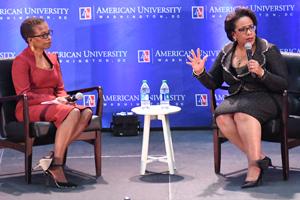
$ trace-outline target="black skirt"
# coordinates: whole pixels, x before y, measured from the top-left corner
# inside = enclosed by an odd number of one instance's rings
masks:
[[[223,114],[238,113],[237,112],[245,113],[254,117],[255,118],[262,124],[266,122],[271,119],[273,119],[277,117],[278,111],[277,106],[275,100],[269,93],[265,92],[242,92],[237,94],[236,94],[225,98],[220,105],[218,105],[215,111],[215,117],[216,117]]]

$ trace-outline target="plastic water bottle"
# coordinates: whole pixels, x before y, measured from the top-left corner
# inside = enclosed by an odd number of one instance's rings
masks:
[[[147,83],[147,80],[143,80],[142,85],[140,91],[140,95],[141,107],[144,108],[145,108],[145,109],[150,107],[150,89]]]
[[[124,200],[131,200],[131,198],[127,196],[126,197],[125,195]]]
[[[168,108],[170,104],[170,97],[169,88],[167,84],[167,82],[168,81],[164,80],[163,79],[162,84],[160,88],[160,106],[163,108]]]

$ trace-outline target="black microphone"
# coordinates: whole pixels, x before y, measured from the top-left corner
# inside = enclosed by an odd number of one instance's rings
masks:
[[[248,61],[252,59],[252,44],[249,42],[247,42],[244,47],[245,47]],[[251,76],[254,78],[258,77],[257,76],[255,73],[251,73]]]
[[[74,95],[67,97],[66,98],[67,101],[71,102],[75,102],[75,101],[83,99],[83,94],[79,92]]]

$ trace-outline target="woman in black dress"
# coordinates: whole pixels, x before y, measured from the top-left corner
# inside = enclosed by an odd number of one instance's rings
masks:
[[[201,57],[199,47],[196,53],[192,50],[187,63],[192,66],[194,75],[206,88],[213,89],[220,87],[225,82],[229,87],[229,94],[221,104],[216,109],[214,115],[217,124],[224,136],[247,156],[248,162],[248,170],[246,178],[241,188],[253,187],[261,183],[263,170],[271,164],[271,159],[264,155],[261,148],[261,125],[279,114],[281,108],[279,103],[283,90],[287,88],[287,69],[284,61],[277,47],[267,41],[256,36],[257,30],[257,20],[255,14],[250,10],[246,8],[237,8],[233,12],[228,14],[225,20],[225,30],[228,38],[232,42],[224,46],[209,72],[206,72],[204,66],[208,56]],[[248,48],[248,56],[245,48]]]

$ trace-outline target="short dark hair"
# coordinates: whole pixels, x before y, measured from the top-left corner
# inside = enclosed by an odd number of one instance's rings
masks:
[[[45,22],[45,20],[41,18],[32,17],[30,18],[29,18],[23,21],[20,28],[20,32],[22,37],[25,41],[27,43],[28,43],[27,39],[32,36],[34,35],[34,29],[33,31],[34,26],[41,24]]]
[[[232,36],[232,31],[233,33],[236,27],[235,26],[236,21],[242,17],[244,17],[244,16],[248,17],[252,20],[254,25],[257,27],[257,20],[255,15],[253,11],[247,8],[243,7],[237,7],[235,10],[227,15],[224,23],[225,31],[229,40],[234,41],[233,37]],[[254,32],[257,32],[257,28],[256,31]]]

